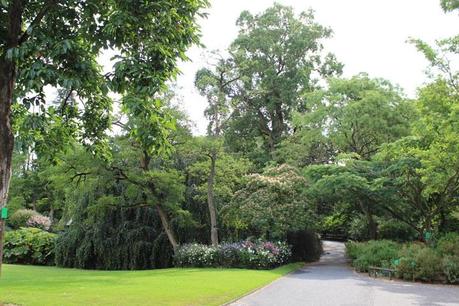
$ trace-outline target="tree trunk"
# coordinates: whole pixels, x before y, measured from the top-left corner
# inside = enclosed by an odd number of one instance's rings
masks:
[[[156,209],[160,218],[162,226],[175,253],[179,245],[176,237],[170,223],[169,217],[160,204],[156,204]],[[151,161],[151,157],[148,152],[144,150],[141,157],[140,162],[140,167],[144,173],[149,170],[149,166]],[[155,193],[155,185],[150,183],[148,187],[153,194]]]
[[[176,238],[173,230],[170,224],[169,219],[166,213],[160,205],[156,205],[156,208],[161,220],[161,222],[169,240],[173,248],[174,252],[175,253],[179,245]]]
[[[13,97],[13,87],[15,78],[14,65],[5,61],[1,61],[0,64],[0,209],[6,206],[8,198],[8,194],[11,176],[12,157],[14,142],[14,138],[11,123],[11,108]],[[4,221],[1,221],[0,227],[2,227],[0,241],[0,271],[1,271],[3,248],[3,237]]]
[[[6,58],[4,53],[0,59],[0,209],[6,206],[8,195],[10,181],[11,177],[12,157],[14,142],[14,136],[11,123],[11,108],[13,101],[13,92],[16,79],[16,67],[13,61]],[[19,39],[21,32],[22,22],[23,4],[21,0],[14,0],[10,2],[8,9],[8,27],[7,42],[5,48],[6,50],[17,47],[19,43]],[[1,270],[3,255],[3,240],[5,223],[3,219],[0,224],[1,228],[0,251],[0,272]]]
[[[373,216],[370,210],[362,201],[358,201],[359,203],[359,205],[362,211],[365,215],[368,223],[368,232],[370,239],[374,239],[373,240],[377,239],[377,224],[373,217]]]
[[[217,155],[215,151],[213,151],[210,156],[211,163],[209,177],[208,175],[207,193],[208,207],[210,215],[211,229],[211,241],[213,246],[217,246],[219,242],[218,239],[218,234],[217,219],[215,206],[214,201],[214,184],[216,168],[216,163]]]
[[[0,219],[0,277],[2,273],[3,253],[3,247],[5,232],[5,220]]]

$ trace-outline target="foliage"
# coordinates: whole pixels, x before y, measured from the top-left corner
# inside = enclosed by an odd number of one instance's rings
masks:
[[[378,227],[378,237],[381,239],[385,239],[392,240],[400,242],[413,241],[418,237],[418,233],[411,227],[404,223],[393,219],[384,219],[379,222]]]
[[[4,259],[6,263],[23,264],[46,265],[54,264],[54,253],[56,238],[58,235],[44,231],[37,228],[20,228],[22,229],[7,232],[5,238]]]
[[[41,216],[39,213],[33,210],[25,209],[20,209],[13,213],[9,219],[8,220],[8,224],[14,229],[19,229],[19,228],[28,226],[28,224],[27,224],[30,219],[31,218],[35,216]]]
[[[319,259],[323,252],[322,243],[317,233],[313,231],[309,230],[303,230],[299,231],[288,232],[287,237],[287,244],[291,245],[292,251],[292,261],[295,262],[301,261],[304,262],[311,262],[315,261]]]
[[[134,208],[110,209],[98,212],[96,220],[91,220],[91,215],[81,207],[81,211],[74,215],[71,225],[58,237],[56,248],[56,262],[58,266],[92,269],[114,270],[163,268],[171,265],[172,251],[164,234],[161,233],[161,226],[153,208]]]
[[[237,22],[239,33],[229,49],[229,58],[218,61],[216,69],[207,69],[201,71],[199,80],[207,80],[213,90],[219,93],[215,97],[225,95],[230,97],[233,107],[225,126],[225,142],[233,150],[244,154],[257,164],[266,164],[271,157],[270,155],[283,138],[288,135],[293,111],[305,109],[303,94],[319,87],[319,80],[341,73],[342,67],[331,53],[324,56],[322,40],[331,37],[331,30],[317,23],[314,18],[312,10],[296,15],[291,7],[276,4],[262,13],[253,15],[247,11],[242,12]]]
[[[459,256],[451,256],[447,255],[442,258],[442,260],[441,265],[443,274],[445,275],[446,279],[449,283],[458,283],[459,281]]]
[[[38,229],[46,230],[46,231],[50,229],[51,225],[51,221],[48,217],[40,215],[33,215],[27,220],[26,225],[29,227],[40,228]]]
[[[442,259],[440,255],[434,250],[430,248],[426,247],[421,249],[415,256],[416,270],[413,278],[428,281],[432,281],[439,278],[438,277],[442,270]]]
[[[361,74],[348,79],[330,79],[327,90],[318,90],[308,95],[308,99],[313,106],[309,107],[315,111],[297,115],[295,122],[297,128],[296,132],[305,141],[304,147],[308,148],[308,153],[318,148],[314,146],[310,147],[311,143],[315,143],[330,147],[326,150],[332,152],[335,157],[340,153],[353,153],[364,159],[369,159],[380,149],[381,145],[398,139],[409,134],[410,124],[413,118],[414,110],[411,103],[405,100],[400,90],[389,82],[381,79],[370,79],[366,74]],[[328,156],[330,160],[334,156]]]
[[[459,233],[448,233],[444,235],[437,241],[436,246],[436,248],[440,254],[445,255],[455,256],[459,256]]]
[[[210,268],[196,269],[163,269],[143,271],[86,271],[75,269],[64,269],[52,267],[44,267],[13,265],[5,265],[0,282],[1,300],[18,305],[40,306],[45,305],[53,306],[66,305],[72,306],[98,304],[103,305],[143,305],[152,303],[162,305],[186,306],[191,304],[196,305],[222,305],[265,285],[284,275],[301,267],[302,263],[287,265],[271,270],[217,269]]]
[[[352,263],[355,268],[360,271],[367,271],[369,266],[373,266],[391,268],[395,269],[398,277],[408,280],[439,281],[454,283],[459,281],[459,257],[457,253],[459,243],[457,239],[459,235],[455,233],[451,233],[438,240],[437,245],[428,245],[417,242],[410,242],[402,245],[386,240],[362,242],[350,242],[346,244],[346,253],[352,259]]]
[[[366,243],[352,242],[348,242],[346,245],[347,254],[352,260],[352,265],[359,271],[363,272],[367,272],[370,266],[386,267],[386,268],[390,267],[393,260],[397,258],[400,245],[394,242],[387,240],[381,240],[379,241],[370,241]]]
[[[218,246],[212,246],[202,245],[194,243],[181,246],[174,256],[175,265],[183,267],[218,267],[216,266],[258,269],[271,269],[286,263],[290,261],[291,257],[291,251],[287,244],[279,242],[276,243],[272,242],[258,241],[254,242],[248,241],[243,241],[236,243],[225,243]]]
[[[273,238],[278,239],[285,239],[286,235],[288,231],[299,230],[303,229],[307,225],[314,228],[314,221],[312,217],[311,207],[309,207],[304,191],[307,184],[305,179],[299,173],[297,169],[287,165],[280,166],[266,169],[262,174],[254,174],[249,176],[246,186],[236,192],[231,204],[222,212],[228,225],[243,233],[259,235],[267,239]]]

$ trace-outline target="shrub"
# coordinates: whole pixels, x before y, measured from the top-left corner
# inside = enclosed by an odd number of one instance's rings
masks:
[[[398,262],[399,262],[396,266],[397,276],[404,279],[409,280],[414,279],[416,274],[417,262],[418,255],[421,251],[421,250],[425,248],[425,245],[418,243],[412,243],[403,246],[399,253],[399,258]]]
[[[361,216],[357,216],[359,217],[354,217],[351,221],[349,225],[348,233],[348,237],[353,240],[360,241],[364,241],[370,239],[369,234],[368,224],[366,220]]]
[[[442,260],[440,255],[434,250],[430,248],[426,247],[426,248],[421,249],[415,258],[416,260],[416,264],[415,279],[419,279],[427,281],[432,281],[438,278],[442,271]]]
[[[459,234],[455,233],[447,233],[437,241],[436,247],[437,251],[442,255],[459,256]]]
[[[292,260],[296,262],[297,261],[305,261],[309,262],[318,260],[323,252],[322,244],[318,236],[315,232],[308,230],[303,230],[301,231],[289,232],[287,235],[287,240],[288,244],[292,246]]]
[[[38,228],[44,230],[49,230],[51,226],[51,222],[50,218],[42,215],[40,215],[36,214],[38,215],[33,215],[27,220],[26,225],[29,227],[33,227]]]
[[[27,222],[31,217],[36,216],[41,216],[39,213],[33,210],[27,209],[19,209],[11,215],[8,222],[10,226],[14,229],[18,229],[22,227],[27,227]]]
[[[447,255],[443,257],[442,262],[442,271],[446,279],[449,283],[454,283],[459,282],[459,256],[453,256]]]
[[[353,259],[352,263],[355,268],[359,271],[364,272],[368,271],[368,266],[390,267],[393,260],[398,257],[398,252],[400,248],[399,244],[395,242],[386,240],[381,240],[377,241],[371,241],[364,243],[349,243],[345,245],[348,249],[347,253],[350,258]]]
[[[178,249],[175,255],[175,261],[176,265],[181,266],[207,267],[213,267],[218,265],[218,249],[215,247],[194,243],[192,244],[187,244],[183,246]]]
[[[405,223],[394,220],[383,220],[379,222],[378,231],[379,238],[392,240],[400,242],[413,241],[417,236],[417,232],[412,228]]]
[[[261,269],[269,269],[287,263],[291,257],[291,252],[288,246],[284,243],[242,241],[238,243],[230,243],[222,244],[216,247],[199,244],[187,244],[180,247],[177,251],[174,257],[175,265],[183,267],[214,267],[218,266],[244,268]]]
[[[7,232],[6,231],[4,249],[4,259],[6,263],[23,264],[50,265],[54,263],[54,252],[56,239],[57,235],[35,228],[22,228],[18,230]]]

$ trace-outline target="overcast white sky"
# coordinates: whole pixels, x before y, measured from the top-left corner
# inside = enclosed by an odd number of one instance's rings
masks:
[[[318,0],[212,0],[208,18],[200,21],[202,28],[202,43],[210,50],[225,50],[237,35],[238,31],[235,23],[241,11],[248,10],[254,13],[260,13],[275,2],[294,7],[298,13],[311,7],[315,12],[316,19],[320,24],[333,28],[334,36],[325,44],[328,51],[333,52],[344,65],[344,76],[351,76],[360,72],[367,72],[372,77],[381,77],[401,86],[409,97],[414,97],[417,88],[427,80],[424,73],[427,63],[414,47],[405,41],[410,37],[421,38],[429,42],[459,34],[459,18],[457,13],[444,14],[439,5],[440,0]],[[183,101],[182,106],[196,124],[194,134],[205,134],[207,123],[203,114],[207,101],[197,93],[193,85],[195,72],[206,64],[202,49],[195,47],[188,51],[191,61],[180,65],[182,74],[177,81]]]

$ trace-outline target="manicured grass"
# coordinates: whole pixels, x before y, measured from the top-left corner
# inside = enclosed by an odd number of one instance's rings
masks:
[[[301,263],[287,265],[270,271],[262,271],[238,269],[214,269],[210,268],[200,269],[171,269],[140,271],[94,271],[33,266],[5,265],[0,282],[0,302],[30,306],[37,305],[171,305],[219,305],[241,296],[250,291],[267,284],[285,274],[299,268]]]

